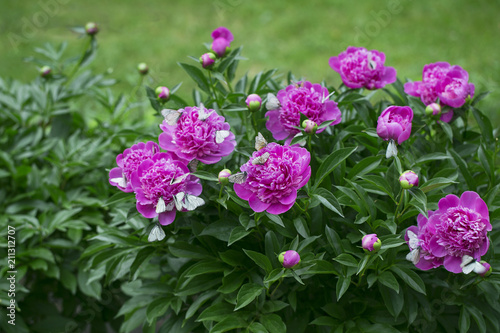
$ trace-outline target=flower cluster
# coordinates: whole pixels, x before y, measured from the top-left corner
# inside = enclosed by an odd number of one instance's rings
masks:
[[[266,113],[266,117],[269,117],[265,127],[273,134],[274,139],[279,140],[287,139],[289,142],[300,130],[295,127],[301,126],[301,115],[302,115],[318,124],[328,121],[333,121],[330,126],[340,123],[341,119],[341,114],[336,102],[329,100],[329,94],[328,89],[319,84],[315,84],[305,81],[290,85],[278,92],[276,96],[279,102],[276,109],[270,110]],[[317,131],[319,133],[325,130],[325,126]]]
[[[411,96],[420,97],[423,103],[427,105],[438,102],[442,105],[446,105],[453,108],[457,108],[462,106],[468,96],[473,97],[475,88],[473,84],[468,82],[469,78],[467,71],[457,65],[451,65],[446,62],[436,62],[424,66],[422,76],[422,81],[412,82],[405,83],[404,88],[405,92]],[[451,110],[441,115],[441,121],[448,122],[453,118],[453,111]]]
[[[259,212],[267,211],[272,214],[280,214],[289,210],[293,205],[297,197],[297,191],[307,183],[311,175],[310,158],[310,153],[304,148],[293,146],[282,146],[276,143],[269,143],[267,146],[255,152],[247,163],[239,169],[247,175],[245,183],[239,184],[234,184],[234,189],[236,193],[241,199],[248,200],[250,206],[254,211]]]
[[[176,111],[170,110],[177,119],[173,121],[166,118],[160,126],[163,132],[159,137],[159,144],[161,148],[173,153],[183,159],[190,161],[196,159],[205,164],[213,164],[219,162],[223,156],[227,156],[233,151],[236,144],[234,135],[230,130],[230,125],[226,122],[224,117],[220,116],[212,109],[207,109],[203,106],[198,107],[187,107],[182,110]]]
[[[488,207],[476,192],[466,191],[460,198],[451,194],[440,200],[438,204],[439,209],[435,211],[429,211],[428,218],[420,214],[417,219],[419,225],[408,228],[405,236],[411,251],[409,257],[419,269],[426,270],[444,265],[445,269],[454,273],[459,273],[463,271],[469,256],[476,262],[480,261],[481,256],[487,252],[489,245],[487,234],[492,228],[489,219]]]
[[[360,88],[375,89],[379,89],[396,81],[396,70],[392,67],[388,67],[384,66],[385,60],[385,54],[376,50],[369,51],[365,48],[361,47],[348,47],[347,50],[334,57],[329,58],[329,64],[332,69],[339,73],[344,84],[348,87],[354,89]]]

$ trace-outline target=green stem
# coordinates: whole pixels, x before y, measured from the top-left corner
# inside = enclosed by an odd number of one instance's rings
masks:
[[[271,299],[272,297],[279,287],[283,281],[284,278],[282,276],[279,280],[278,284],[273,291],[269,296]]]
[[[83,60],[87,51],[91,45],[93,38],[94,37],[91,37],[87,39],[87,43],[85,45],[85,49],[84,47],[83,52],[79,60],[68,77],[67,78],[66,82],[63,84],[68,84],[73,78],[76,73],[80,67]]]
[[[405,195],[406,190],[400,190],[403,191],[399,193],[401,193],[399,202],[398,202],[396,210],[394,217],[394,222],[397,223],[397,219],[401,216],[398,214],[400,207],[401,204]]]

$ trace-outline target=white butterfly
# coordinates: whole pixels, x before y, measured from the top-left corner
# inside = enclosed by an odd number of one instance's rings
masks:
[[[460,267],[462,268],[462,272],[465,274],[469,274],[473,271],[478,274],[483,274],[487,271],[485,267],[480,263],[472,257],[468,255],[463,255],[462,260]]]
[[[420,249],[419,240],[417,236],[414,232],[410,231],[406,231],[409,239],[409,244],[410,248],[412,248],[411,252],[407,254],[406,259],[410,261],[415,265],[419,262],[420,258]]]
[[[207,112],[206,112],[207,110],[201,102],[198,111],[198,119],[202,121],[204,121],[215,111]]]
[[[262,134],[259,132],[255,139],[255,148],[258,152],[261,149],[265,148],[268,144],[268,143]]]
[[[164,199],[160,196],[160,197],[156,206],[155,212],[158,214],[162,213],[166,211],[166,207]]]
[[[148,240],[149,242],[160,241],[164,239],[166,235],[161,226],[159,223],[156,223],[154,227],[152,228],[148,237]]]
[[[191,211],[204,204],[205,203],[203,199],[193,195],[187,194],[184,192],[178,192],[174,197],[175,206],[177,210],[181,210],[186,207],[186,210]]]
[[[395,141],[391,139],[389,142],[386,153],[386,158],[389,158],[393,156],[397,156],[397,147]]]
[[[121,187],[123,188],[127,187],[127,182],[124,175],[122,175],[122,177],[117,178],[113,178],[112,177],[111,182],[116,183]]]
[[[196,172],[199,161],[195,159],[194,159],[190,161],[187,166],[191,173],[192,173]]]
[[[176,125],[176,124],[180,118],[184,110],[183,109],[177,110],[168,109],[165,109],[161,110],[161,113],[168,125],[172,126]]]
[[[190,173],[185,173],[187,174],[184,174],[176,178],[175,177],[173,178],[172,179],[170,183],[171,185],[180,183],[190,175]]]
[[[223,142],[225,138],[227,138],[230,134],[231,132],[227,130],[218,130],[220,131],[216,131],[216,138],[215,142],[219,144]]]
[[[242,184],[246,182],[247,178],[247,173],[245,172],[239,172],[228,177],[229,182],[238,184]]]
[[[275,95],[269,92],[267,96],[266,109],[269,110],[269,111],[278,109],[281,105],[279,101]]]
[[[253,159],[252,162],[253,165],[260,165],[265,164],[270,156],[270,154],[269,152],[265,152],[265,153],[256,158]]]

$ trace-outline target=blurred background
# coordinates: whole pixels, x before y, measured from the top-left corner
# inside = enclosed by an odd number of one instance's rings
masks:
[[[328,67],[328,59],[344,50],[350,45],[380,50],[386,54],[386,65],[395,67],[401,80],[421,80],[422,67],[428,63],[443,61],[459,65],[469,72],[471,82],[476,84],[476,92],[488,90],[493,93],[478,105],[483,111],[491,116],[495,127],[500,123],[498,105],[500,78],[500,2],[496,0],[468,1],[464,0],[420,1],[400,0],[358,1],[322,0],[303,1],[197,0],[170,1],[166,0],[135,1],[129,0],[0,0],[0,76],[29,81],[38,75],[36,64],[23,62],[24,57],[35,55],[33,49],[47,42],[58,44],[66,40],[70,43],[67,53],[78,55],[85,44],[68,28],[95,21],[101,30],[97,36],[99,44],[98,57],[90,67],[119,79],[119,84],[112,88],[124,93],[131,92],[138,79],[136,65],[144,61],[150,66],[150,86],[161,84],[171,87],[182,81],[186,82],[177,93],[189,97],[193,84],[176,62],[194,63],[187,55],[198,57],[207,50],[203,44],[211,42],[210,32],[219,26],[229,27],[235,37],[233,47],[244,45],[243,56],[249,59],[240,63],[239,75],[274,68],[285,74],[290,71],[313,82],[324,80],[337,87],[341,82],[339,75]]]

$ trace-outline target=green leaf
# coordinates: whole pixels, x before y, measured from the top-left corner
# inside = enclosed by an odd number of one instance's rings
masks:
[[[339,236],[335,230],[327,226],[325,226],[325,232],[328,242],[334,251],[335,254],[338,255],[342,253],[343,249],[341,244],[341,240]]]
[[[287,328],[281,317],[275,314],[268,314],[261,316],[260,321],[264,326],[270,333],[286,333],[287,329]]]
[[[476,185],[471,175],[468,167],[466,163],[453,149],[449,149],[449,154],[451,155],[458,167],[467,184],[468,190],[473,191],[477,190],[476,189]]]
[[[146,310],[146,315],[148,323],[152,323],[156,318],[160,317],[165,314],[169,307],[171,302],[171,298],[165,297],[161,297],[163,298],[158,298],[151,302],[148,306]]]
[[[448,178],[440,177],[436,177],[438,178],[433,178],[423,184],[419,187],[422,192],[425,193],[432,191],[432,190],[444,188],[456,182]]]
[[[79,270],[77,278],[79,288],[85,295],[96,298],[96,299],[100,299],[101,290],[102,290],[101,284],[97,281],[93,281],[89,283],[89,280],[93,271],[88,272],[88,271]]]
[[[254,251],[248,250],[243,249],[243,250],[247,256],[251,259],[260,267],[266,271],[266,273],[270,273],[272,269],[272,265],[268,257],[265,255]]]
[[[256,322],[252,322],[248,327],[248,330],[253,333],[268,333],[269,331],[260,323]]]
[[[481,131],[482,136],[485,140],[488,143],[492,143],[494,140],[493,132],[493,128],[491,123],[488,117],[485,116],[482,112],[477,109],[473,107],[472,108],[472,112]]]
[[[392,273],[388,271],[383,271],[377,278],[378,281],[387,287],[392,289],[397,293],[399,293],[399,284],[396,279]]]
[[[427,154],[421,157],[415,161],[415,164],[420,164],[431,161],[440,160],[451,159],[449,158],[451,157],[444,153],[436,152],[437,153],[433,153]]]
[[[188,319],[192,317],[201,306],[207,301],[214,296],[217,295],[217,291],[213,290],[209,291],[205,292],[207,293],[202,294],[194,300],[192,304],[191,304],[186,312],[185,319]]]
[[[407,190],[408,193],[413,196],[414,200],[410,201],[410,205],[414,206],[418,211],[426,217],[428,217],[427,202],[427,198],[425,194],[422,190],[419,189],[414,187],[409,190]]]
[[[377,284],[384,304],[389,312],[394,318],[398,317],[403,307],[404,303],[404,298],[403,293],[396,293],[393,289],[388,288],[381,284]]]
[[[235,270],[223,277],[222,281],[222,285],[217,291],[221,293],[226,294],[231,293],[235,291],[239,288],[246,278],[246,274],[242,271]]]
[[[230,235],[229,237],[228,246],[229,246],[238,241],[244,238],[253,232],[251,230],[247,230],[242,226],[237,226],[232,230]]]
[[[271,313],[279,311],[290,305],[280,300],[270,300],[265,302],[262,308],[262,313]]]
[[[64,287],[71,291],[72,294],[74,295],[76,291],[77,284],[77,280],[74,274],[73,274],[69,271],[63,268],[62,270],[61,268],[61,273],[60,280]]]
[[[337,301],[339,301],[341,297],[342,297],[349,287],[351,281],[351,277],[345,277],[341,275],[339,277],[338,275],[338,280],[336,286],[336,293]]]
[[[211,181],[218,182],[218,177],[213,174],[212,173],[200,170],[199,170],[194,173],[191,174],[201,179]]]
[[[358,175],[358,177],[372,184],[378,189],[387,194],[394,200],[394,195],[392,189],[390,185],[386,179],[380,176],[376,175],[368,175],[362,176]]]
[[[248,324],[242,317],[237,314],[230,314],[223,319],[215,325],[213,327],[211,331],[209,332],[213,333],[226,332],[234,329],[246,327],[248,326]]]
[[[459,320],[458,325],[460,333],[465,333],[469,332],[470,324],[470,315],[465,305],[462,305],[459,317]]]
[[[332,172],[335,168],[357,150],[357,145],[356,147],[342,148],[335,151],[327,157],[319,167],[316,173],[315,182],[313,189],[313,193],[314,191],[319,186],[326,176]]]
[[[210,306],[203,311],[199,316],[196,321],[220,321],[229,315],[233,313],[233,305],[226,303],[222,302],[220,303],[216,303]]]
[[[426,290],[425,285],[421,278],[413,271],[407,268],[395,266],[391,266],[391,270],[395,273],[407,284],[413,289],[416,291],[425,295],[426,294]]]
[[[211,236],[221,241],[228,242],[231,232],[237,225],[236,223],[231,220],[221,220],[223,221],[218,221],[207,225],[200,234],[200,236]]]
[[[453,131],[450,125],[449,124],[442,121],[441,121],[439,122],[438,122],[441,127],[451,143],[453,143]]]
[[[353,180],[352,179],[356,176],[360,176],[364,175],[377,168],[380,164],[382,160],[383,156],[379,155],[380,156],[372,156],[365,158],[357,163],[355,165],[350,171],[347,177],[347,179]]]
[[[267,212],[265,212],[265,215],[274,223],[284,228],[285,228],[285,226],[280,216],[278,215],[271,214]]]
[[[247,283],[241,287],[237,295],[236,306],[233,311],[236,311],[246,306],[252,302],[255,298],[259,297],[265,288],[263,286],[253,283]]]
[[[466,309],[469,311],[472,316],[478,327],[480,332],[482,333],[486,333],[487,332],[486,328],[486,324],[484,318],[483,319],[483,314],[480,310],[473,306],[471,306]]]
[[[343,253],[341,254],[332,260],[334,260],[340,263],[345,266],[352,267],[358,267],[358,263],[356,259],[351,255],[346,253]]]
[[[195,82],[197,83],[201,90],[202,90],[208,94],[210,94],[210,84],[208,80],[200,69],[194,66],[184,63],[178,63]]]
[[[320,201],[325,207],[342,217],[344,217],[341,206],[340,205],[337,199],[331,192],[324,188],[318,188],[313,195],[313,197]]]
[[[220,272],[224,271],[227,267],[225,264],[219,261],[209,260],[203,260],[193,265],[185,271],[184,275],[187,277],[193,277],[205,274],[212,273]]]
[[[328,326],[333,327],[337,327],[339,323],[337,320],[331,317],[325,316],[321,316],[316,318],[311,322],[310,321],[309,325]]]

